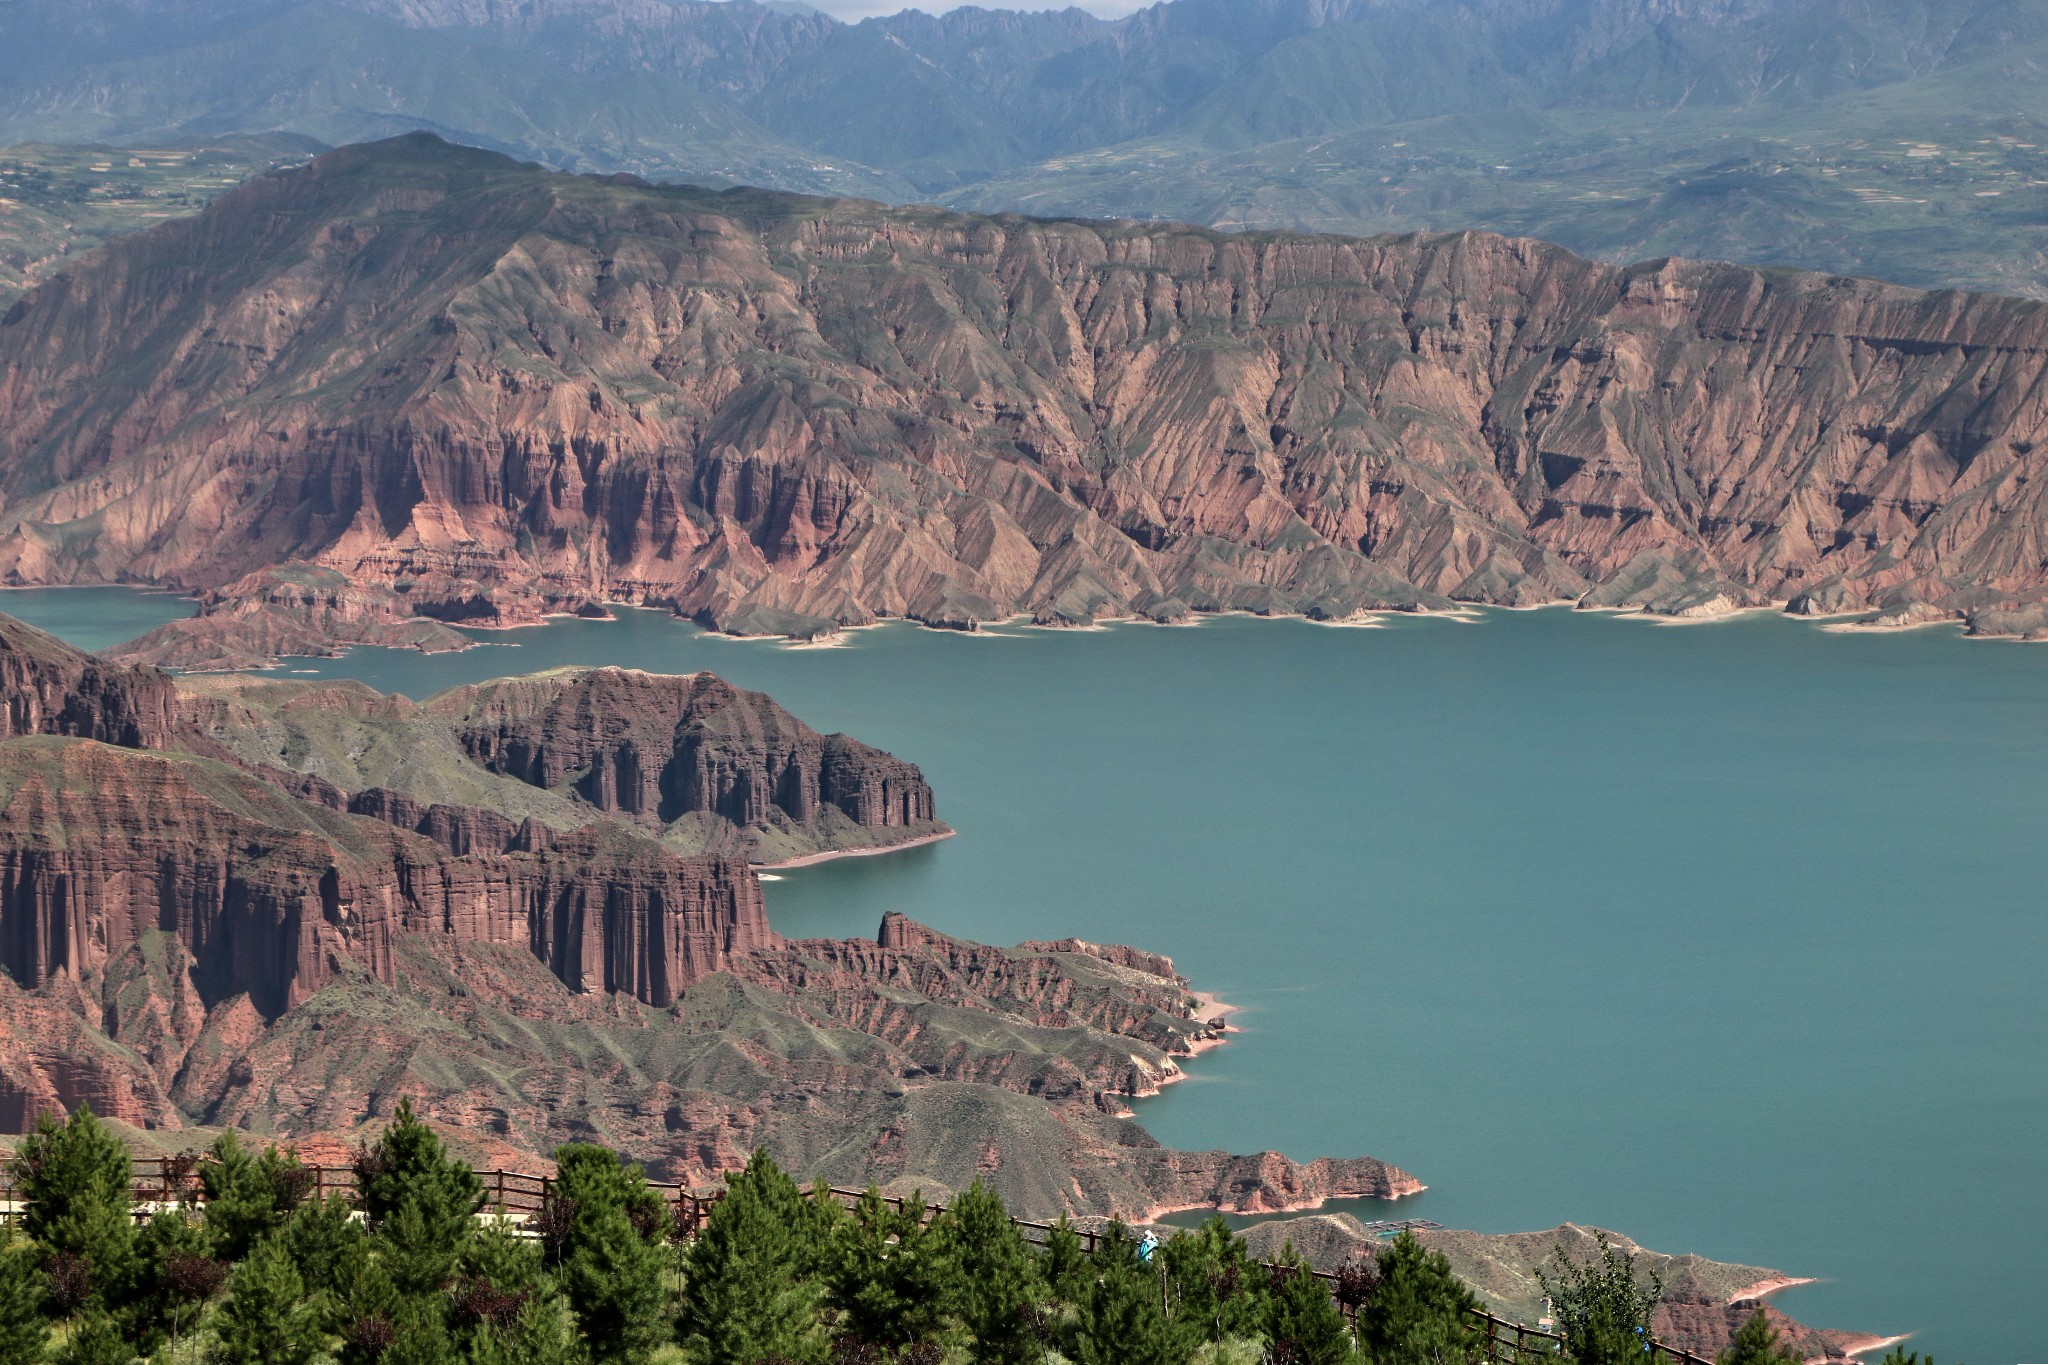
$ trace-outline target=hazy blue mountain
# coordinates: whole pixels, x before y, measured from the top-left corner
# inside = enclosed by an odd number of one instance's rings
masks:
[[[2030,290],[2043,289],[2037,129],[2048,122],[2048,0],[1171,0],[1112,23],[1085,13],[962,9],[845,24],[799,4],[706,0],[15,0],[0,8],[0,141],[133,141],[289,131],[332,144],[415,127],[569,168],[1048,212],[1344,229],[1491,227],[1548,234],[1596,255],[1668,250]]]

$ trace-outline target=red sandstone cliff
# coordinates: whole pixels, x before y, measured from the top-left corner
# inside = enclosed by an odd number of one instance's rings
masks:
[[[39,734],[75,736],[131,747],[164,747],[175,725],[175,688],[169,676],[154,668],[112,665],[10,617],[0,616],[0,739]]]
[[[392,982],[402,936],[427,935],[524,946],[574,990],[623,992],[659,1007],[739,953],[772,943],[756,879],[737,861],[678,858],[622,828],[598,825],[547,839],[541,848],[459,854],[386,823],[294,800],[246,773],[189,755],[145,753],[87,742],[37,738],[0,743],[0,967],[30,991],[61,975],[83,980],[150,934],[164,935],[189,957],[191,980],[206,1007],[242,994],[271,1019],[351,970]]]
[[[915,766],[845,735],[821,735],[761,693],[737,689],[706,672],[678,677],[599,667],[561,670],[455,688],[417,704],[354,684],[256,678],[182,678],[177,697],[180,744],[260,772],[309,799],[431,833],[443,810],[487,808],[492,819],[570,830],[603,813],[637,824],[678,852],[740,855],[763,864],[883,848],[951,833],[937,818],[933,792]]]
[[[496,681],[439,695],[427,710],[450,721],[468,755],[485,768],[549,790],[571,788],[595,809],[663,826],[687,814],[709,811],[739,826],[757,826],[776,817],[808,825],[828,806],[861,827],[927,832],[936,821],[933,794],[915,767],[841,735],[821,736],[758,693],[745,693],[707,673],[680,679],[621,669],[594,669]]]
[[[2048,308],[2034,302],[1676,260],[1619,268],[1487,234],[1361,240],[959,215],[757,193],[658,189],[558,176],[414,137],[341,151],[229,194],[198,217],[117,242],[26,297],[0,325],[0,564],[7,582],[146,581],[211,589],[271,563],[314,559],[428,614],[509,616],[613,598],[663,603],[728,629],[804,633],[892,614],[957,625],[1024,612],[1048,622],[1229,608],[1336,616],[1373,608],[1570,600],[1701,613],[1790,598],[1798,611],[1927,608],[1990,630],[2030,631],[2042,622]]]
[[[531,1153],[595,1132],[660,1172],[708,1182],[764,1144],[790,1165],[844,1182],[903,1181],[957,1189],[981,1174],[1023,1209],[1138,1213],[1172,1205],[1264,1209],[1420,1189],[1411,1176],[1370,1158],[1298,1164],[1278,1154],[1183,1153],[1161,1146],[1123,1113],[1123,1101],[1168,1081],[1211,1029],[1164,959],[1041,948],[1002,950],[959,942],[893,917],[880,940],[783,942],[768,930],[756,881],[741,863],[677,859],[632,830],[603,820],[542,844],[462,853],[375,819],[287,798],[245,772],[203,759],[36,736],[0,744],[0,1122],[19,1128],[41,1111],[83,1103],[142,1127],[227,1123],[292,1136],[349,1133],[409,1094],[431,1115]]]

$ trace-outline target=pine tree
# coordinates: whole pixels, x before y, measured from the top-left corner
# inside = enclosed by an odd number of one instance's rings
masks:
[[[1062,1214],[1053,1226],[1040,1259],[1040,1276],[1056,1301],[1069,1304],[1079,1304],[1092,1280],[1088,1273],[1088,1263],[1077,1232],[1066,1215]]]
[[[467,1239],[466,1231],[456,1234],[423,1203],[409,1201],[400,1205],[372,1234],[372,1253],[391,1279],[402,1297],[409,1298],[439,1294],[453,1281]]]
[[[476,1214],[482,1210],[485,1198],[482,1183],[468,1164],[452,1157],[431,1127],[418,1118],[409,1100],[402,1100],[373,1153],[365,1154],[366,1178],[362,1182],[362,1204],[372,1227],[378,1226],[407,1203],[418,1203],[437,1219],[466,1230]]]
[[[942,1323],[948,1307],[943,1252],[924,1223],[921,1193],[906,1202],[901,1212],[893,1211],[872,1185],[853,1209],[850,1221],[841,1228],[827,1282],[827,1303],[840,1312],[843,1331],[892,1353],[933,1335]]]
[[[821,1177],[816,1180],[796,1215],[800,1278],[822,1282],[832,1263],[837,1240],[850,1220],[850,1213],[833,1192],[827,1181]]]
[[[41,1310],[47,1286],[34,1250],[0,1226],[0,1361],[21,1365],[36,1365],[45,1359],[49,1332]]]
[[[952,1306],[971,1338],[970,1359],[977,1365],[1017,1365],[1038,1358],[1039,1344],[1031,1326],[1031,1310],[1044,1296],[1030,1249],[998,1196],[977,1178],[934,1225],[933,1232],[952,1285]]]
[[[761,1151],[757,1151],[743,1174],[729,1179],[727,1195],[714,1206],[701,1234],[688,1250],[686,1297],[677,1327],[690,1365],[754,1365],[770,1355],[794,1365],[811,1365],[824,1357],[824,1336],[816,1315],[818,1290],[799,1273],[808,1253],[798,1246],[796,1231],[805,1200],[795,1184]]]
[[[369,1255],[368,1238],[361,1224],[353,1218],[350,1204],[344,1196],[334,1195],[300,1207],[276,1235],[288,1254],[308,1293],[333,1300],[346,1295],[362,1272]]]
[[[670,1329],[663,1312],[666,1303],[665,1258],[660,1247],[646,1242],[619,1208],[579,1211],[576,1247],[561,1274],[561,1284],[582,1336],[599,1365],[636,1365],[666,1341]]]
[[[216,1257],[233,1263],[242,1260],[257,1241],[281,1227],[303,1198],[306,1177],[296,1152],[271,1146],[257,1156],[243,1147],[233,1130],[220,1135],[196,1170],[206,1197],[206,1225]]]
[[[414,1314],[418,1302],[401,1294],[380,1257],[366,1256],[357,1271],[337,1292],[329,1314],[330,1329],[340,1337],[338,1358],[342,1365],[378,1365],[397,1337],[401,1322]]]
[[[229,1268],[210,1254],[211,1246],[206,1231],[179,1209],[153,1215],[140,1233],[137,1284],[133,1315],[156,1327],[168,1327],[174,1340],[183,1334],[197,1319],[206,1304],[225,1284]]]
[[[493,1324],[473,1335],[461,1353],[462,1365],[585,1365],[589,1358],[575,1332],[573,1320],[560,1296],[552,1293],[536,1294],[527,1299],[512,1322],[504,1325]]]
[[[593,1358],[602,1365],[640,1362],[667,1337],[668,1324],[663,1321],[666,1217],[660,1198],[647,1188],[641,1169],[621,1162],[617,1154],[601,1147],[573,1143],[557,1150],[557,1195],[573,1208],[559,1272],[562,1287]]]
[[[323,1351],[324,1334],[319,1307],[308,1299],[304,1285],[281,1238],[261,1241],[234,1272],[227,1298],[215,1319],[218,1336],[214,1355],[221,1365],[307,1365]]]
[[[1257,1336],[1265,1331],[1271,1278],[1264,1267],[1255,1262],[1243,1240],[1235,1235],[1221,1215],[1214,1215],[1193,1231],[1173,1236],[1154,1254],[1166,1267],[1173,1313],[1199,1329],[1202,1336],[1216,1345],[1230,1338]]]
[[[89,1106],[81,1105],[65,1124],[46,1114],[39,1119],[35,1132],[23,1142],[13,1164],[25,1205],[22,1229],[51,1256],[77,1257],[86,1273],[89,1301],[117,1308],[130,1296],[135,1269],[137,1232],[132,1215],[133,1166],[124,1144],[93,1115]]]
[[[664,1210],[660,1197],[648,1187],[641,1167],[623,1162],[617,1153],[599,1145],[578,1143],[559,1146],[554,1153],[557,1169],[553,1192],[576,1202],[579,1207],[603,1206],[623,1209],[637,1222],[653,1223],[663,1220]]]
[[[1799,1354],[1780,1345],[1778,1332],[1760,1308],[1738,1330],[1727,1349],[1718,1357],[1718,1365],[1798,1365],[1802,1358]]]
[[[1342,1365],[1355,1357],[1350,1329],[1326,1286],[1288,1242],[1270,1278],[1274,1286],[1267,1300],[1265,1335],[1276,1350],[1282,1342],[1289,1345],[1288,1358],[1299,1365]]]
[[[1159,1271],[1148,1268],[1133,1255],[1126,1258],[1113,1252],[1109,1261],[1097,1267],[1100,1273],[1082,1303],[1078,1346],[1080,1365],[1189,1365],[1198,1333],[1168,1319],[1162,1304],[1162,1281]],[[1111,1242],[1098,1245],[1098,1259]]]
[[[521,1235],[517,1224],[510,1217],[491,1217],[481,1221],[478,1231],[465,1248],[460,1265],[460,1275],[466,1280],[483,1282],[506,1294],[530,1294],[541,1290],[545,1278],[541,1246],[532,1238]]]
[[[510,1219],[491,1218],[466,1250],[455,1294],[455,1343],[458,1359],[465,1365],[581,1365],[590,1358],[577,1334],[575,1321],[554,1280],[543,1269],[539,1245],[519,1233]]]
[[[1138,1240],[1121,1220],[1111,1219],[1098,1235],[1091,1261],[1090,1269],[1095,1279],[1113,1270],[1141,1270],[1145,1263],[1140,1259]]]
[[[1366,1356],[1378,1365],[1437,1365],[1444,1361],[1464,1361],[1477,1347],[1481,1337],[1470,1309],[1477,1305],[1472,1293],[1453,1275],[1448,1260],[1440,1253],[1428,1251],[1410,1231],[1404,1231],[1376,1257],[1380,1283],[1357,1322],[1358,1340]]]
[[[449,1329],[439,1296],[418,1296],[404,1302],[393,1321],[389,1343],[376,1358],[377,1365],[459,1365],[461,1357]]]
[[[385,1262],[401,1294],[414,1295],[439,1291],[453,1276],[465,1244],[475,1231],[475,1218],[485,1204],[482,1183],[467,1164],[452,1157],[430,1127],[416,1117],[409,1101],[404,1101],[373,1152],[364,1153],[359,1160],[363,1204]]]

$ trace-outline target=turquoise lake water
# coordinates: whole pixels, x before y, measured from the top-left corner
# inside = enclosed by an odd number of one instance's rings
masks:
[[[458,682],[575,662],[714,672],[773,696],[820,730],[842,729],[921,764],[960,837],[927,849],[794,871],[768,888],[776,926],[789,934],[871,934],[886,908],[986,942],[1075,934],[1168,952],[1194,981],[1240,1007],[1241,1036],[1193,1064],[1194,1079],[1140,1105],[1145,1125],[1175,1146],[1379,1156],[1431,1184],[1418,1199],[1366,1207],[1497,1232],[1596,1222],[1655,1246],[1822,1278],[1776,1301],[1811,1324],[1915,1336],[1946,1365],[2048,1360],[2048,905],[2048,649],[1963,641],[1946,631],[1848,637],[1773,616],[1681,628],[1547,610],[1349,630],[1225,617],[1196,627],[956,635],[888,625],[822,650],[716,638],[652,612],[483,637],[495,647],[435,657],[376,650],[302,666],[419,696]],[[0,606],[94,646],[182,610],[171,598],[47,592],[0,595]]]

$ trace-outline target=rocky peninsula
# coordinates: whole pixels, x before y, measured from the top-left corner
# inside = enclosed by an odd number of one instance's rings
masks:
[[[590,669],[501,680],[415,702],[351,684],[172,676],[90,657],[20,623],[0,617],[0,679],[8,696],[0,760],[0,1129],[19,1131],[41,1111],[80,1104],[145,1131],[232,1125],[289,1140],[350,1137],[388,1117],[402,1096],[469,1135],[481,1158],[528,1167],[562,1141],[602,1139],[665,1177],[709,1183],[763,1145],[789,1167],[844,1183],[960,1189],[981,1175],[1023,1212],[1123,1212],[1192,1205],[1270,1212],[1339,1197],[1395,1197],[1421,1188],[1407,1173],[1370,1158],[1310,1161],[1166,1149],[1129,1118],[1128,1101],[1162,1086],[1220,1028],[1166,957],[1073,941],[995,948],[956,940],[892,915],[873,940],[786,940],[770,928],[751,858],[797,847],[867,848],[944,829],[917,768],[843,736],[820,736],[765,698],[712,679]]]

